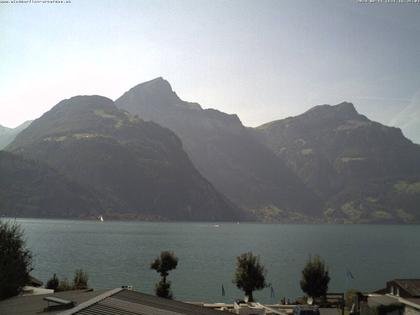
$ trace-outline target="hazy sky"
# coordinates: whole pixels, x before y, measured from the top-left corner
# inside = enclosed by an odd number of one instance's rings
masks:
[[[230,113],[237,113],[245,125],[251,126],[297,114],[317,104],[336,103],[346,100],[354,103],[358,110],[373,119],[388,123],[408,106],[418,108],[420,85],[420,4],[372,4],[360,3],[356,0],[306,1],[221,1],[215,0],[169,1],[92,1],[72,0],[70,4],[0,4],[0,124],[12,127],[41,115],[62,99],[81,94],[99,94],[115,99],[136,84],[162,75],[183,100],[199,102],[205,109],[211,107]]]

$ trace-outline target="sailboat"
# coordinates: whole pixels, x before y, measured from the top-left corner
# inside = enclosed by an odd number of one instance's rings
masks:
[[[98,218],[98,219],[100,222],[104,222],[104,220],[102,215],[101,214]]]

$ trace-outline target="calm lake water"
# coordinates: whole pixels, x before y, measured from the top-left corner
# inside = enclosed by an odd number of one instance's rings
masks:
[[[230,302],[233,298],[242,297],[242,293],[232,284],[236,256],[248,250],[261,256],[261,260],[268,270],[268,280],[275,290],[275,298],[270,298],[269,288],[255,294],[263,302],[274,302],[285,296],[292,298],[302,295],[299,284],[302,267],[310,254],[320,254],[330,267],[330,292],[341,292],[347,288],[356,288],[362,290],[372,290],[384,287],[387,280],[395,278],[420,278],[420,226],[378,225],[284,225],[250,224],[175,223],[123,222],[108,222],[32,219],[17,219],[25,231],[28,246],[34,254],[34,275],[45,282],[53,273],[72,279],[75,268],[82,268],[88,272],[90,285],[95,288],[111,288],[132,284],[136,290],[152,293],[155,283],[159,280],[158,274],[149,267],[152,260],[163,250],[173,250],[179,258],[178,268],[169,275],[175,298],[190,301],[221,301]],[[346,267],[354,274],[354,279],[347,280]],[[226,297],[221,296],[222,283],[226,292]]]

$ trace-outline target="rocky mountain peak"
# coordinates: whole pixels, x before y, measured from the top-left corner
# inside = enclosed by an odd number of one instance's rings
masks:
[[[307,111],[300,116],[306,117],[312,120],[314,119],[316,120],[333,119],[337,121],[355,120],[368,120],[365,116],[359,114],[352,103],[348,102],[343,102],[336,105],[319,105],[312,108]]]
[[[177,104],[183,102],[173,90],[169,82],[161,77],[159,77],[152,80],[139,84],[132,88],[121,97],[127,97],[131,99],[136,99],[149,106],[165,106]]]

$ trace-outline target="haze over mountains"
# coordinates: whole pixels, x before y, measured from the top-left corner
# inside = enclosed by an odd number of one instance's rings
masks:
[[[15,128],[8,128],[0,125],[0,150],[4,149],[7,145],[11,143],[14,139],[20,132],[28,127],[32,121],[27,121]]]
[[[418,92],[413,98],[409,104],[390,121],[393,126],[398,126],[404,130],[404,134],[410,139],[419,144],[420,144],[420,92]]]
[[[163,220],[223,220],[236,221],[250,219],[274,222],[420,222],[420,146],[405,138],[400,129],[381,125],[358,113],[351,103],[317,106],[301,115],[265,124],[256,128],[245,128],[238,117],[212,109],[202,109],[200,105],[181,100],[165,79],[159,78],[134,86],[114,102],[102,96],[78,96],[61,102],[19,134],[6,150],[23,157],[15,159],[28,168],[47,167],[56,181],[62,178],[67,184],[60,189],[66,196],[83,189],[75,203],[86,201],[77,213],[66,211],[67,215],[86,217],[105,212],[109,217]],[[56,206],[55,211],[46,212],[39,206],[31,210],[34,216],[67,216]],[[0,170],[0,176],[7,174],[12,179],[19,177],[4,166]],[[10,154],[2,158],[8,159],[8,166],[13,158]],[[22,182],[17,181],[15,187],[17,192]],[[0,211],[8,208],[0,204]],[[15,203],[21,200],[16,194]],[[13,167],[19,173],[20,166]],[[34,191],[34,198],[40,192]]]
[[[255,135],[294,171],[312,191],[325,201],[324,212],[326,219],[356,222],[390,220],[405,221],[418,214],[420,167],[420,146],[405,138],[399,128],[388,127],[372,121],[357,112],[352,104],[344,102],[335,106],[324,105],[315,107],[301,115],[265,124],[254,130]]]
[[[214,189],[212,185],[198,173],[183,150],[181,142],[174,133],[152,122],[147,122],[116,108],[112,100],[99,96],[78,96],[61,102],[17,136],[14,142],[6,148],[11,152],[38,161],[44,162],[71,180],[80,184],[95,192],[102,200],[105,215],[109,217],[150,219],[161,220],[231,220],[244,219],[240,210]]]
[[[43,163],[30,160],[24,158],[4,151],[0,151],[0,214],[12,217],[64,217],[73,218],[81,216],[95,216],[99,214],[103,211],[101,198],[81,185],[66,178],[58,172],[49,167]]]
[[[153,121],[172,130],[180,137],[189,156],[200,172],[214,184],[216,188],[240,206],[249,209],[257,209],[269,206],[274,206],[287,211],[318,215],[321,209],[321,202],[301,181],[291,170],[266,147],[254,139],[236,115],[229,115],[219,111],[211,109],[203,110],[199,104],[184,102],[173,92],[169,83],[161,78],[138,85],[127,92],[115,101],[118,107],[138,115],[144,119]]]

